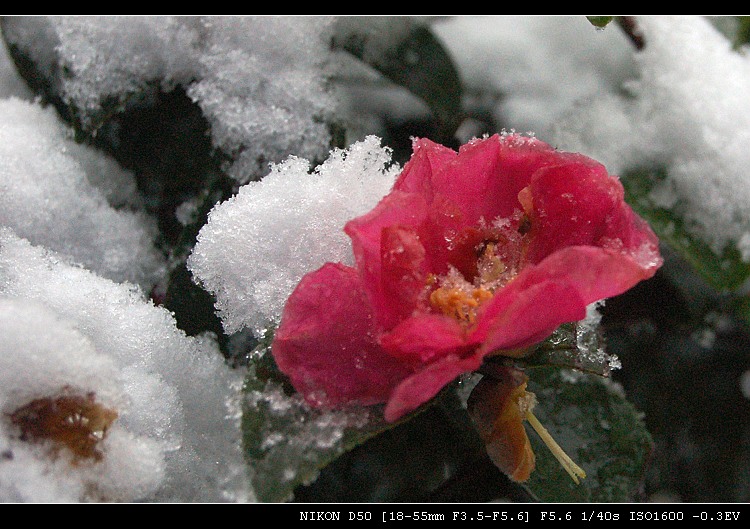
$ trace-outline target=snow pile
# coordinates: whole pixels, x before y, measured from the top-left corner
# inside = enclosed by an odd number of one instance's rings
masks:
[[[731,44],[707,19],[697,16],[650,16],[637,18],[637,25],[647,45],[636,56],[640,77],[627,85],[630,95],[606,94],[581,105],[555,127],[556,144],[564,149],[583,152],[605,163],[611,172],[619,175],[638,168],[666,167],[669,176],[649,197],[655,205],[671,208],[686,221],[687,227],[719,253],[729,244],[737,245],[746,261],[750,261],[750,181],[747,172],[750,160],[750,61],[746,53],[733,50]]]
[[[433,23],[432,28],[450,52],[461,75],[467,95],[481,99],[498,98],[492,109],[498,127],[539,133],[567,112],[576,101],[600,92],[618,89],[623,81],[634,75],[632,47],[623,34],[614,27],[601,32],[590,24],[583,15],[569,16],[468,16],[448,17]]]
[[[107,199],[118,205],[131,205],[136,201],[134,176],[120,168],[115,161],[92,149],[73,142],[68,128],[64,126],[51,108],[45,109],[35,103],[12,98],[0,101],[0,226],[10,227],[20,236],[35,244],[54,250],[70,260],[115,281],[130,281],[149,289],[158,279],[163,271],[163,258],[154,247],[156,228],[152,220],[145,215],[124,209],[115,210]]]
[[[400,171],[398,164],[391,163],[391,150],[381,146],[378,137],[371,136],[345,150],[334,150],[326,162],[311,171],[310,162],[294,156],[272,167],[270,173],[259,182],[251,182],[240,188],[238,194],[213,209],[206,225],[202,228],[188,265],[194,276],[205,288],[216,295],[218,312],[227,333],[233,333],[247,327],[260,337],[269,324],[278,324],[285,302],[303,275],[318,268],[328,261],[354,264],[350,241],[342,229],[347,221],[368,211],[389,191]]]
[[[0,495],[4,501],[77,501],[98,500],[221,501],[246,499],[244,468],[239,447],[239,429],[236,412],[230,405],[237,396],[242,375],[228,368],[212,339],[188,337],[176,328],[171,313],[144,300],[139,290],[127,284],[114,283],[81,268],[65,264],[57,255],[18,237],[7,228],[0,230],[0,327],[3,338],[0,348],[0,411],[4,420],[0,421]],[[118,413],[105,438],[99,444],[101,460],[72,461],[67,451],[51,452],[48,444],[25,439],[8,417],[22,406],[36,399],[53,398],[68,391],[80,396],[92,393],[99,404]]]
[[[261,17],[225,17],[207,20],[202,28],[208,35],[200,54],[195,59],[201,68],[198,81],[190,86],[188,93],[196,101],[211,124],[211,136],[214,144],[235,160],[228,173],[242,182],[259,170],[265,170],[269,161],[277,162],[291,154],[306,158],[323,158],[329,149],[331,138],[325,118],[330,118],[338,105],[327,85],[324,65],[331,57],[329,46],[333,19],[329,17]]]
[[[42,304],[10,298],[0,298],[0,329],[3,339],[0,349],[0,407],[6,416],[37,399],[55,397],[65,392],[81,396],[93,392],[98,403],[110,409],[120,410],[127,409],[127,396],[114,361],[96,350],[95,346],[70,320],[66,320]],[[112,501],[130,501],[145,497],[155,491],[164,475],[164,463],[158,439],[134,435],[116,421],[100,445],[105,457],[100,461],[75,462],[71,454],[64,450],[56,456],[50,451],[52,447],[20,440],[12,425],[5,421],[0,422],[0,450],[3,460],[0,466],[0,497],[3,501],[22,502],[77,502],[83,499],[102,499]]]
[[[210,124],[212,143],[232,160],[228,174],[245,182],[270,161],[279,161],[291,154],[310,158],[325,157],[331,138],[324,118],[331,116],[337,104],[327,85],[324,66],[331,57],[330,44],[332,17],[278,16],[224,16],[220,17],[168,16],[50,16],[46,17],[14,17],[4,21],[4,34],[36,63],[42,72],[55,80],[65,101],[77,109],[85,128],[94,128],[100,115],[112,101],[126,102],[129,97],[155,88],[167,91],[180,84],[200,107]]]

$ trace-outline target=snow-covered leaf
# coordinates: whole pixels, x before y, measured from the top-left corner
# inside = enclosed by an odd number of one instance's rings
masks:
[[[385,431],[341,456],[322,471],[316,481],[308,487],[302,487],[296,491],[296,500],[302,502],[395,502],[452,501],[442,499],[464,491],[464,483],[453,483],[466,469],[469,463],[484,453],[484,448],[472,424],[460,395],[462,382],[450,386],[431,402],[401,421],[393,428]]]
[[[295,487],[313,482],[323,468],[338,457],[374,436],[395,426],[384,421],[381,409],[376,408],[355,408],[338,411],[312,409],[288,386],[284,377],[277,369],[267,348],[271,340],[263,340],[254,353],[244,389],[243,420],[244,450],[256,496],[261,502],[282,502],[292,500]]]
[[[593,330],[585,331],[576,323],[564,325],[557,329],[552,336],[540,344],[532,354],[524,359],[523,363],[527,366],[554,366],[560,368],[567,368],[606,377],[610,375],[612,369],[617,369],[620,365],[619,359],[604,352],[604,340],[600,333]],[[588,346],[584,346],[580,341],[588,339]]]
[[[730,242],[720,255],[700,238],[692,233],[676,208],[666,206],[659,198],[659,185],[665,181],[667,174],[663,169],[652,170],[644,169],[629,172],[622,179],[628,201],[641,216],[646,219],[662,241],[668,244],[693,266],[711,285],[720,290],[732,290],[741,286],[750,275],[750,263],[743,261],[740,251]]]

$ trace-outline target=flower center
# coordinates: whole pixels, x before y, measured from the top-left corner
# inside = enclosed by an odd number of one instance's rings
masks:
[[[431,275],[428,281],[429,285],[441,284],[428,296],[431,306],[443,314],[454,318],[461,323],[468,326],[475,324],[477,312],[481,306],[492,298],[496,290],[502,287],[514,278],[517,273],[515,269],[506,267],[505,262],[501,259],[495,242],[488,241],[481,244],[477,250],[479,254],[477,261],[477,274],[472,284],[459,272],[455,268],[451,267],[447,275],[439,278]]]
[[[475,322],[477,309],[483,303],[492,298],[493,293],[483,288],[465,288],[461,286],[443,286],[432,292],[430,296],[430,302],[432,306],[444,314],[452,317],[462,323],[471,325]]]

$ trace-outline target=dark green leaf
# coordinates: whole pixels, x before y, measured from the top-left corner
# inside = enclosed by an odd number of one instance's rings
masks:
[[[227,337],[224,333],[220,319],[215,310],[215,297],[196,283],[186,263],[201,228],[205,223],[210,210],[218,203],[230,196],[231,190],[227,179],[217,171],[205,171],[205,187],[192,201],[195,205],[188,219],[183,219],[184,225],[172,244],[170,250],[170,266],[167,285],[163,305],[173,314],[179,328],[192,336],[208,331],[215,333],[218,337],[220,346],[225,350]]]
[[[750,16],[737,16],[737,28],[734,41],[734,47],[737,48],[750,43]]]
[[[591,24],[598,28],[603,28],[607,26],[614,18],[614,16],[585,16]]]
[[[449,54],[427,26],[413,22],[398,38],[393,39],[394,32],[369,29],[364,25],[346,33],[341,34],[333,41],[333,46],[344,50],[376,69],[387,78],[405,88],[425,102],[441,125],[445,137],[450,138],[463,120],[461,80]],[[393,23],[404,23],[402,20]]]
[[[253,353],[244,391],[243,418],[242,422],[244,448],[255,492],[260,502],[283,502],[292,499],[294,490],[297,486],[308,484],[315,480],[320,470],[343,454],[374,436],[395,426],[384,421],[381,408],[356,408],[338,411],[312,409],[292,390],[284,376],[276,367],[268,348],[270,337]]]
[[[642,416],[624,397],[618,387],[606,378],[558,369],[535,369],[529,371],[530,379],[528,390],[536,394],[538,401],[534,414],[563,449],[588,475],[576,485],[534,430],[526,425],[536,457],[536,468],[526,485],[539,500],[545,502],[633,502],[643,481],[646,464],[653,449],[653,440],[643,424]]]
[[[629,172],[621,179],[626,191],[626,198],[635,211],[647,221],[662,241],[668,244],[688,262],[714,287],[720,290],[732,290],[741,286],[750,275],[750,264],[742,261],[740,252],[736,247],[729,245],[719,255],[706,243],[689,231],[688,227],[679,212],[659,206],[650,198],[651,191],[666,178],[666,171],[662,169],[652,170],[642,169]]]
[[[747,324],[750,325],[750,296],[744,295],[746,296],[741,296],[731,301],[730,305],[734,313],[740,318]]]
[[[332,462],[312,485],[298,489],[295,493],[295,500],[302,502],[411,502],[436,501],[434,496],[457,495],[456,484],[444,491],[443,486],[462,469],[467,461],[476,460],[485,451],[458,395],[454,383],[418,413],[412,414],[392,429],[385,431]],[[460,489],[466,488],[462,482]]]

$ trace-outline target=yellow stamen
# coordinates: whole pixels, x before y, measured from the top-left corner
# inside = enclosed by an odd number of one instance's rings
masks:
[[[436,285],[439,281],[443,284],[429,295],[431,305],[445,315],[452,317],[463,324],[474,325],[476,318],[476,314],[480,306],[491,299],[495,291],[501,284],[507,269],[503,261],[497,256],[495,243],[489,241],[482,250],[477,262],[477,275],[473,283],[469,282],[454,269],[445,276],[439,279],[433,274],[428,275],[426,286],[430,288]]]
[[[576,464],[563,450],[552,437],[546,429],[533,414],[530,409],[527,409],[525,417],[550,450],[563,467],[568,473],[576,484],[580,483],[579,478],[583,480],[586,476],[585,471]]]
[[[492,293],[480,287],[469,290],[455,287],[441,287],[432,292],[430,296],[430,303],[444,314],[452,317],[461,322],[469,324],[473,324],[476,317],[476,312],[480,305],[492,298]]]

